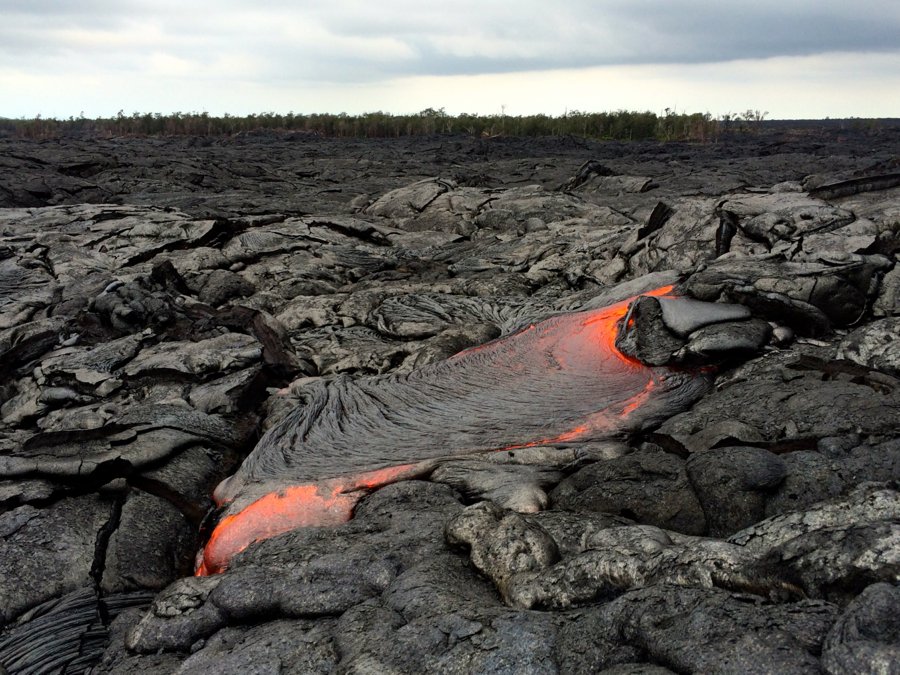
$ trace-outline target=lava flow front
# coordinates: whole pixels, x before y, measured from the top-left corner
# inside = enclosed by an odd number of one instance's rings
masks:
[[[202,554],[197,574],[213,574],[226,568],[232,556],[250,544],[297,527],[333,525],[349,519],[358,500],[373,488],[431,472],[436,460],[512,448],[603,439],[632,431],[688,405],[706,390],[705,376],[645,365],[620,353],[614,342],[632,298],[604,308],[552,317],[505,337],[461,352],[446,360],[408,373],[352,380],[343,376],[309,388],[306,403],[290,413],[266,434],[235,475],[222,482],[215,495],[224,512]],[[671,285],[643,294],[657,296],[671,294]]]

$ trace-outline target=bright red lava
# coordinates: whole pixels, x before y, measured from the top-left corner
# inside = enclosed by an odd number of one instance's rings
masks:
[[[349,520],[358,501],[367,491],[401,479],[413,472],[413,465],[400,465],[343,478],[287,487],[264,495],[237,513],[226,516],[217,524],[204,549],[196,572],[196,576],[207,576],[226,570],[231,557],[247,548],[251,544],[301,527],[338,525]]]
[[[593,330],[574,332],[568,336],[569,341],[579,343],[596,340],[601,344],[601,353],[616,357],[623,365],[639,370],[648,370],[646,365],[620,352],[615,345],[619,324],[626,315],[631,302],[638,296],[634,296],[591,314],[580,325]],[[585,437],[608,422],[611,411],[602,410],[590,416],[582,423],[565,432],[554,437],[507,447],[501,450],[575,441]],[[623,404],[622,410],[614,414],[623,420],[648,399],[654,385],[652,380],[648,377],[645,387]],[[674,287],[668,285],[640,294],[644,296],[662,297],[670,295]],[[590,353],[584,344],[567,345],[570,350],[579,354]]]
[[[201,553],[196,576],[206,576],[224,571],[234,555],[247,548],[251,544],[300,527],[337,525],[349,520],[358,501],[370,490],[417,475],[417,464],[404,464],[346,477],[287,487],[266,494],[236,513],[224,517],[217,525]],[[649,369],[643,364],[621,353],[615,346],[619,323],[626,314],[633,297],[603,309],[584,313],[585,317],[574,330],[562,336],[554,335],[553,354],[566,366],[572,367],[580,356],[591,353],[613,358],[617,368]],[[578,440],[610,425],[611,416],[621,420],[627,417],[648,399],[653,387],[653,382],[648,373],[646,386],[615,410],[601,410],[592,414],[571,429],[553,437],[500,447],[498,451]],[[674,287],[666,286],[641,294],[658,297],[669,295]],[[455,358],[463,357],[467,353],[495,347],[496,342],[459,353]],[[539,339],[538,349],[545,347]]]

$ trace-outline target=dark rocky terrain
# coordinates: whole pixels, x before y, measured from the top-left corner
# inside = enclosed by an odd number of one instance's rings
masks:
[[[572,139],[436,138],[352,141],[270,133],[232,138],[0,141],[0,673],[388,672],[825,673],[900,672],[900,247],[900,127],[873,130],[784,128],[727,137],[712,145],[598,143]],[[249,546],[219,575],[192,577],[196,554],[209,534],[212,489],[237,469],[265,431],[324,386],[419,370],[553,314],[603,306],[666,284],[699,301],[745,306],[747,317],[681,330],[652,303],[643,303],[629,348],[636,359],[675,371],[717,364],[706,396],[626,434],[454,457],[418,476],[367,492],[346,524],[296,529]]]

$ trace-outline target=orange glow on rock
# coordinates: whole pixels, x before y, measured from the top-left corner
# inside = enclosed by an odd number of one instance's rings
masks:
[[[576,441],[588,437],[594,432],[611,426],[614,422],[612,416],[624,420],[647,400],[654,385],[649,368],[642,363],[620,352],[615,345],[620,323],[627,314],[633,297],[598,311],[589,313],[580,323],[582,330],[574,330],[558,341],[558,345],[565,346],[564,352],[584,361],[597,363],[609,368],[609,364],[603,364],[603,357],[612,357],[627,367],[636,370],[644,369],[648,374],[644,388],[625,402],[620,410],[601,410],[587,417],[585,421],[558,435],[521,444],[506,446],[503,450]],[[670,296],[674,286],[668,285],[647,292],[640,295],[658,297]],[[585,356],[594,353],[600,345],[599,355],[585,360]],[[555,355],[561,351],[557,345]]]
[[[414,465],[401,465],[368,472],[359,475],[308,484],[292,486],[267,493],[238,512],[223,518],[216,526],[200,556],[200,563],[196,571],[196,576],[206,576],[224,571],[232,557],[254,543],[302,527],[339,525],[349,520],[357,503],[367,491],[416,474]]]
[[[439,374],[462,372],[465,377],[451,399],[423,399],[418,388],[404,390],[413,394],[407,403],[421,421],[413,450],[450,426],[457,401],[467,402],[473,391],[484,390],[484,374],[502,372],[514,392],[539,385],[551,395],[557,390],[565,392],[550,418],[527,417],[528,431],[522,433],[523,423],[488,430],[480,426],[465,427],[456,437],[448,436],[457,446],[434,442],[442,455],[401,456],[396,459],[407,463],[334,477],[309,474],[296,485],[274,489],[219,521],[200,556],[197,574],[201,576],[224,571],[232,557],[253,543],[301,527],[338,525],[349,520],[358,501],[369,491],[390,483],[428,473],[439,456],[512,449],[606,437],[628,427],[627,420],[652,397],[660,371],[622,354],[614,344],[633,297],[608,307],[554,317],[501,339],[460,352],[439,366]],[[216,501],[233,510],[248,498],[241,490],[273,484],[274,480],[237,475],[223,482],[216,491]],[[371,429],[367,436],[346,438],[343,426],[339,435],[322,437],[313,448],[339,448],[341,442],[383,442],[391,449],[406,429],[388,426],[383,439],[374,437]],[[670,295],[674,287],[666,286],[642,294],[658,297]],[[474,416],[490,406],[490,402],[469,408]]]
[[[268,493],[237,513],[223,518],[215,528],[203,552],[202,562],[197,571],[198,577],[223,571],[231,557],[247,548],[251,543],[289,531],[297,527],[308,526],[336,525],[348,520],[359,497],[352,494],[343,494],[337,491],[328,492],[323,486],[311,484],[288,487],[275,492]]]

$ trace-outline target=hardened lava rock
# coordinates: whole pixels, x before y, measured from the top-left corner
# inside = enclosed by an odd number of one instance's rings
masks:
[[[0,664],[9,673],[68,672],[610,672],[889,672],[897,660],[897,482],[900,478],[899,386],[894,336],[900,290],[896,127],[823,122],[797,129],[780,122],[722,134],[716,143],[619,143],[570,138],[479,138],[341,139],[272,132],[198,138],[0,139]],[[220,524],[248,503],[298,487],[336,508],[329,524],[294,513],[281,533],[252,531],[218,576],[193,577],[195,555],[214,529],[213,492],[234,497]],[[641,295],[618,316],[613,347],[625,359],[605,385],[601,376],[611,364],[589,349],[526,348],[552,327]],[[597,411],[619,411],[650,381],[660,385],[625,417],[590,426]],[[470,406],[453,403],[466,390]]]

